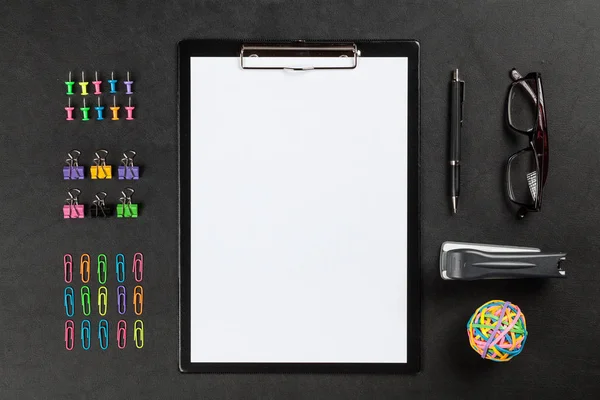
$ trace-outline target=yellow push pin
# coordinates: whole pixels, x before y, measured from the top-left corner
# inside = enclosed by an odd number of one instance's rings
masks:
[[[87,86],[89,82],[85,81],[84,73],[82,70],[82,81],[78,83],[81,87],[81,95],[83,96],[88,95],[87,88]]]
[[[116,96],[113,96],[113,107],[109,107],[112,112],[112,118],[110,118],[114,121],[119,120],[118,114],[118,110],[121,108],[116,106]]]

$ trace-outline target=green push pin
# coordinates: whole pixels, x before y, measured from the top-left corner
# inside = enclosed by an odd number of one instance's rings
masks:
[[[83,115],[82,120],[83,121],[89,121],[89,117],[88,115],[90,108],[91,107],[86,107],[85,101],[85,97],[83,100],[83,107],[80,108],[80,111],[81,109]]]
[[[66,86],[67,86],[67,90],[66,94],[69,95],[73,95],[74,93],[73,91],[74,81],[72,81],[72,73],[70,70],[69,75],[69,80],[65,82]]]

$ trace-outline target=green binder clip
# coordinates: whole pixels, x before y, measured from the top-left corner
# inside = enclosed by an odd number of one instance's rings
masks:
[[[117,218],[138,218],[138,204],[132,203],[132,195],[134,194],[134,190],[131,188],[125,188],[122,192],[122,197],[119,199],[121,203],[117,205]]]

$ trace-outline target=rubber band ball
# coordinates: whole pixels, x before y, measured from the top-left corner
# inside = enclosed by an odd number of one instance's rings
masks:
[[[497,362],[505,362],[509,361],[522,352],[528,335],[525,317],[519,307],[507,301],[497,300],[492,300],[479,307],[472,315],[467,324],[467,331],[471,347],[475,351],[483,358]]]

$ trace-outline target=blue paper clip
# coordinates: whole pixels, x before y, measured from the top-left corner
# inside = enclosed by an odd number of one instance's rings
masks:
[[[72,287],[68,286],[65,288],[64,295],[64,303],[66,314],[68,317],[72,317],[74,314],[74,291]]]
[[[125,259],[124,255],[120,253],[116,255],[116,271],[117,281],[122,284],[125,280]]]
[[[117,289],[117,293],[118,313],[122,315],[126,313],[126,290],[125,286],[118,286]]]
[[[103,319],[99,321],[98,336],[100,347],[103,351],[104,350],[108,349],[109,345],[109,328],[108,321],[104,319]]]
[[[91,325],[89,320],[82,320],[81,327],[81,336],[82,348],[85,350],[89,350],[91,345]]]

